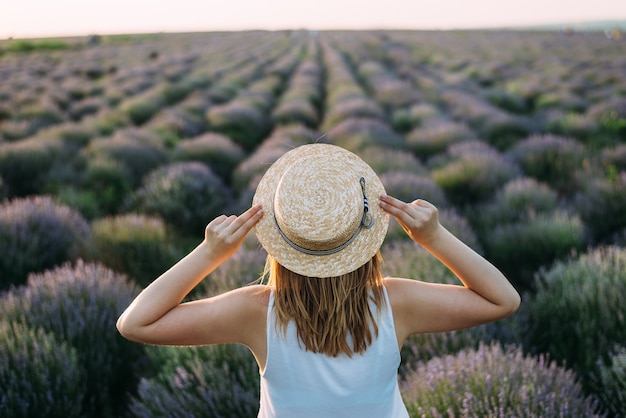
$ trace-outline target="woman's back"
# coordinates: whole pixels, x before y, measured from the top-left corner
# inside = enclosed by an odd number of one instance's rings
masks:
[[[400,359],[391,306],[385,290],[384,307],[379,312],[372,300],[370,307],[371,313],[381,312],[376,318],[378,334],[363,354],[354,354],[350,357],[344,353],[334,357],[305,350],[298,338],[294,322],[289,323],[284,334],[276,325],[274,310],[274,295],[272,291],[267,314],[267,355],[265,369],[261,371],[261,398],[260,417],[340,417],[351,416],[379,418],[409,417],[401,398],[397,382],[397,371]]]

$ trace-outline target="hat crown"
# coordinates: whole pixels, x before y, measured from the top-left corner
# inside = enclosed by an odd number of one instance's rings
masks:
[[[295,244],[307,250],[318,251],[330,250],[347,242],[359,228],[363,217],[363,193],[358,176],[345,170],[341,160],[326,156],[313,156],[305,160],[296,161],[285,170],[277,186],[274,198],[274,212],[277,224],[286,237]]]
[[[374,256],[382,244],[388,227],[388,215],[380,208],[378,197],[385,192],[382,183],[372,168],[355,154],[334,145],[317,143],[298,147],[287,152],[270,166],[259,182],[252,202],[261,205],[265,214],[255,227],[260,244],[276,261],[289,270],[308,277],[327,278],[340,276],[355,270],[364,264]]]

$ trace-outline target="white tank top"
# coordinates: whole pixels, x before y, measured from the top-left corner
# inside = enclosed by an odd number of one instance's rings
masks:
[[[369,418],[404,418],[409,416],[402,400],[398,385],[397,373],[400,362],[400,357],[389,299],[385,288],[384,293],[386,304],[377,320],[378,336],[363,354],[354,354],[351,358],[344,354],[334,358],[323,354],[306,351],[299,342],[294,321],[288,324],[286,338],[277,330],[273,308],[275,295],[271,292],[267,316],[267,356],[265,369],[261,373],[259,418],[344,418],[348,417]],[[376,306],[372,300],[370,310],[376,314]]]

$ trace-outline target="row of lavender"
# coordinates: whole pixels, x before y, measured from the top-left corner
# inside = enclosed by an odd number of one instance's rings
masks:
[[[198,241],[205,223],[220,212],[239,212],[247,207],[259,176],[280,155],[295,146],[316,141],[335,143],[356,152],[377,170],[389,193],[406,200],[423,197],[440,207],[444,224],[503,269],[525,295],[521,312],[510,320],[461,332],[414,337],[403,350],[403,394],[416,415],[499,415],[584,416],[623,413],[625,350],[624,322],[626,213],[626,91],[624,45],[591,34],[565,38],[557,34],[383,32],[255,33],[161,36],[120,44],[108,39],[96,48],[79,47],[60,53],[4,56],[0,61],[0,74],[8,81],[0,86],[0,192],[6,200],[0,208],[0,288],[7,290],[0,300],[6,315],[0,327],[1,347],[10,366],[0,370],[4,393],[0,405],[17,417],[31,414],[115,416],[127,410],[137,416],[255,416],[259,380],[252,357],[237,347],[170,349],[137,346],[121,340],[112,327],[115,318],[134,294]],[[456,279],[393,225],[383,249],[388,274],[450,283]],[[210,295],[256,279],[264,262],[253,236],[243,250],[202,285],[193,296]]]

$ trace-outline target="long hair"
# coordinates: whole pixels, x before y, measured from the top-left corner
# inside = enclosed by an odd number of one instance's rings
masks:
[[[289,322],[293,320],[296,326],[298,339],[304,346],[306,350],[335,357],[343,353],[350,357],[355,353],[363,353],[378,334],[378,328],[375,317],[380,311],[385,302],[383,291],[383,277],[381,272],[382,258],[378,252],[373,258],[360,268],[344,275],[322,279],[303,276],[293,272],[280,265],[273,257],[268,256],[265,269],[267,284],[274,289],[274,308],[276,315],[276,328],[285,334]],[[369,303],[372,298],[377,308],[375,313],[371,311]]]

